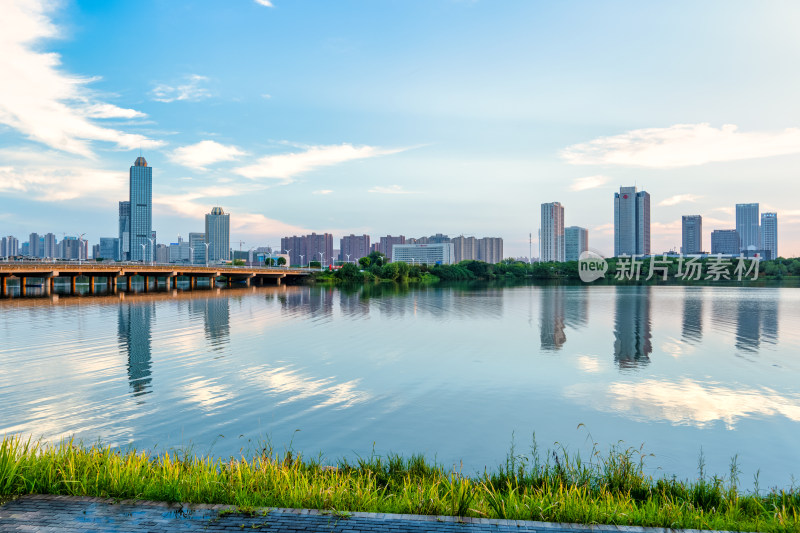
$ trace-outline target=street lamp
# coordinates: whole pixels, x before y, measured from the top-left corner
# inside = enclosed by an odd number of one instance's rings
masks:
[[[206,248],[205,251],[205,266],[208,267],[208,256],[209,256],[208,252],[209,244],[211,243],[206,242],[202,243],[204,244]]]
[[[78,241],[79,239],[79,248],[78,252],[79,266],[81,263],[81,254],[83,247],[82,243],[83,241],[83,236],[86,234],[84,233],[79,236]],[[88,256],[86,259],[88,260]]]
[[[290,267],[291,259],[290,255],[291,249],[288,250],[285,250],[284,254],[285,252],[288,256],[289,254],[289,259],[286,264],[286,268]]]
[[[347,263],[350,263],[350,259],[349,259],[351,254],[345,254],[347,258]]]
[[[154,264],[154,239],[150,238],[146,239],[149,240],[151,245],[151,265]]]
[[[194,248],[190,246],[189,249],[190,249],[190,253],[189,264],[194,264]]]
[[[142,262],[144,265],[146,254],[146,244],[142,243],[140,243],[140,247],[141,246],[143,250],[142,255]]]
[[[252,251],[255,250],[255,247],[251,247],[248,251],[248,266],[252,266]]]
[[[320,270],[323,270],[323,266],[324,254],[323,252],[318,252],[320,256]]]
[[[305,255],[301,254],[299,256],[301,260],[300,262],[300,266],[302,269],[304,261],[304,256]]]

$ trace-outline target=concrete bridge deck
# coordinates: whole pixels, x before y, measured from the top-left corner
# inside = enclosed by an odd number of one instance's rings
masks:
[[[195,287],[196,279],[201,278],[207,279],[210,286],[214,288],[217,278],[224,277],[227,282],[262,285],[266,283],[281,285],[282,280],[306,276],[310,273],[309,269],[293,268],[220,265],[205,266],[174,264],[65,262],[0,262],[0,296],[8,295],[8,278],[19,278],[20,294],[25,295],[29,279],[40,279],[46,293],[53,292],[56,278],[68,278],[71,292],[76,293],[76,280],[81,277],[89,278],[90,292],[94,292],[97,278],[105,280],[108,291],[116,291],[121,279],[125,280],[126,290],[131,291],[133,278],[138,276],[143,278],[145,290],[149,289],[151,278],[154,282],[157,289],[160,278],[164,280],[164,287],[167,291],[176,286],[179,277],[188,278],[191,288]]]

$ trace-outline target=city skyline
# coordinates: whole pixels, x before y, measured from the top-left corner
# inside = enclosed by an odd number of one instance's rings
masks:
[[[524,2],[410,2],[400,6],[357,2],[335,7],[322,3],[300,5],[276,0],[271,7],[248,1],[229,6],[185,2],[106,5],[80,3],[11,2],[4,13],[0,60],[8,74],[0,95],[0,195],[10,205],[0,218],[0,233],[20,237],[57,227],[95,242],[117,234],[118,201],[126,197],[127,169],[140,148],[153,168],[153,228],[163,235],[188,234],[214,205],[232,213],[231,241],[274,246],[282,236],[316,231],[342,235],[424,235],[432,228],[453,235],[502,235],[507,256],[528,256],[528,233],[538,234],[538,204],[556,198],[574,216],[569,223],[589,229],[594,249],[613,255],[613,223],[604,198],[622,184],[634,184],[652,194],[652,253],[681,248],[681,215],[703,213],[705,243],[713,229],[735,227],[734,204],[749,201],[780,217],[780,255],[800,256],[800,212],[791,200],[800,194],[794,175],[800,165],[800,114],[790,90],[800,75],[783,67],[800,59],[800,44],[792,37],[800,8],[786,3],[758,6],[678,2],[655,7],[623,2],[611,10],[580,1],[581,9]],[[133,41],[118,28],[150,26],[147,39]],[[710,24],[723,10],[729,19],[747,26]],[[660,67],[642,76],[642,60]],[[420,38],[410,45],[403,37],[411,31]],[[244,61],[253,47],[266,52]],[[486,43],[472,39],[478,28]],[[641,51],[629,52],[632,38]]]

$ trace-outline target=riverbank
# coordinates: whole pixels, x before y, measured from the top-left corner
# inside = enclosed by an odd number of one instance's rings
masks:
[[[175,454],[152,455],[134,450],[120,452],[104,446],[84,446],[70,440],[54,446],[4,436],[0,449],[0,496],[44,494],[232,505],[244,512],[259,507],[311,508],[341,513],[360,512],[436,515],[593,524],[606,524],[741,531],[800,531],[800,493],[797,489],[744,492],[738,487],[735,460],[727,478],[700,475],[698,480],[655,479],[644,474],[645,453],[635,449],[614,449],[582,459],[563,450],[539,454],[534,441],[530,454],[520,456],[512,449],[502,466],[473,477],[427,462],[423,457],[374,456],[351,463],[343,459],[332,467],[288,453],[277,454],[266,448],[254,457],[226,460]]]

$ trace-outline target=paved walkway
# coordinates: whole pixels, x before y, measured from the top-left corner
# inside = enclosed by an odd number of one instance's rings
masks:
[[[206,532],[256,531],[369,533],[376,532],[451,533],[515,532],[574,533],[584,532],[665,533],[664,529],[615,526],[588,526],[522,521],[366,513],[351,513],[347,515],[338,515],[322,511],[290,509],[272,509],[260,511],[251,516],[229,512],[234,508],[223,505],[195,505],[132,501],[116,501],[98,498],[32,495],[23,497],[0,506],[0,532],[119,532],[132,533],[143,532],[164,533],[173,531]]]

